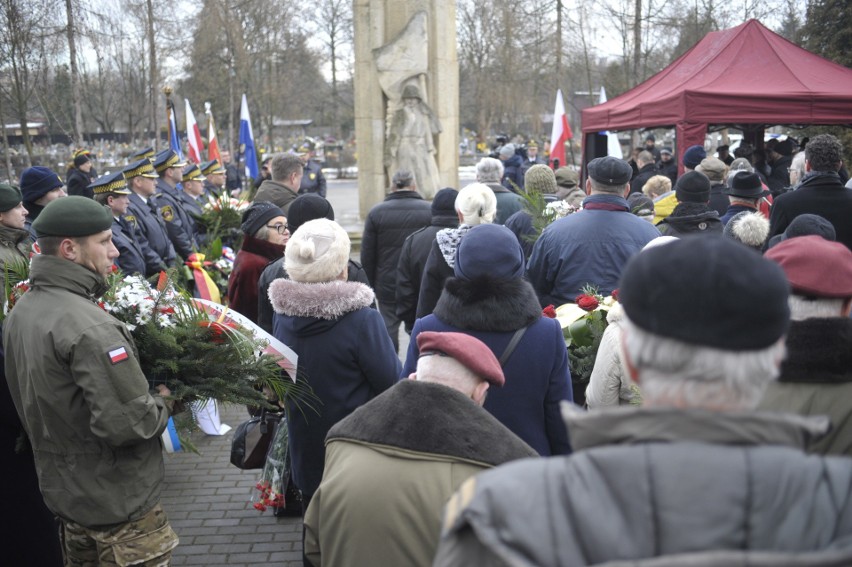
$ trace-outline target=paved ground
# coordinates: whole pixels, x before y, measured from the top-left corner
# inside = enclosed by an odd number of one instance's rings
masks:
[[[262,514],[251,507],[250,497],[261,471],[241,471],[229,463],[230,447],[233,431],[221,437],[212,437],[197,433],[193,438],[201,454],[179,453],[165,455],[166,473],[162,502],[173,527],[180,537],[180,544],[173,557],[172,565],[201,565],[210,567],[226,565],[236,567],[259,564],[292,567],[302,566],[301,518],[275,518],[269,510]],[[234,427],[249,417],[244,407],[223,407],[222,421]]]

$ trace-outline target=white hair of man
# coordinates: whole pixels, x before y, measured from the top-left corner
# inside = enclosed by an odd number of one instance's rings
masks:
[[[473,373],[466,367],[451,357],[438,355],[421,356],[418,360],[416,371],[416,381],[436,383],[455,389],[468,397],[473,397],[476,389],[483,381],[480,377]]]
[[[504,173],[504,167],[501,160],[489,157],[484,157],[476,164],[476,180],[481,183],[500,183]]]
[[[767,348],[747,351],[732,351],[692,344],[651,333],[636,326],[625,315],[624,322],[623,347],[627,361],[637,372],[644,405],[652,407],[702,408],[712,410],[751,410],[757,406],[770,382],[777,378],[786,351],[783,338]]]
[[[473,183],[460,190],[456,198],[454,206],[457,212],[461,214],[461,223],[469,225],[489,224],[492,223],[496,214],[497,206],[496,197],[492,189],[482,183]]]
[[[790,166],[791,184],[795,185],[801,182],[805,174],[805,152],[799,152],[794,155]]]
[[[845,300],[834,298],[810,298],[799,295],[791,294],[788,301],[791,312],[791,319],[794,321],[801,321],[814,318],[833,318],[842,317]]]

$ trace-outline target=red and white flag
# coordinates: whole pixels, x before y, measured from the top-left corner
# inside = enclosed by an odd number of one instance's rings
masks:
[[[565,148],[565,143],[569,140],[574,138],[566,114],[561,89],[557,89],[557,93],[554,113],[553,118],[553,126],[550,143],[550,160],[558,159],[560,167],[566,165]]]
[[[111,350],[108,353],[108,355],[112,364],[116,364],[123,361],[128,359],[129,357],[125,347],[122,346]]]
[[[203,149],[203,143],[199,127],[192,111],[189,100],[185,98],[186,114],[186,127],[188,142],[188,159],[193,163],[199,164],[202,160]]]
[[[205,103],[206,114],[208,115],[208,143],[207,154],[208,160],[219,160],[220,164],[222,163],[216,134],[214,121],[211,109],[209,103]]]

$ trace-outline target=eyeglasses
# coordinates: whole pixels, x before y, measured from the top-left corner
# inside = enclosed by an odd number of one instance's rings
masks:
[[[266,227],[271,229],[275,229],[279,235],[283,235],[288,229],[288,225],[286,224],[277,224],[273,225],[266,225]]]

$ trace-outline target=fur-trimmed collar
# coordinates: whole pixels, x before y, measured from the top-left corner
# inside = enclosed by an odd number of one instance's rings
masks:
[[[508,280],[486,276],[482,276],[468,281],[458,278],[447,278],[445,286],[433,312],[441,321],[458,328],[467,330],[501,332],[515,331],[531,324],[541,317],[541,307],[534,290],[530,283],[522,279]]]
[[[836,318],[817,318],[792,322],[786,340],[788,354],[782,366],[779,382],[831,383],[845,383],[852,382],[852,319],[838,317]]]
[[[494,466],[516,459],[539,456],[536,452],[483,409],[459,392],[443,385],[411,380],[402,380],[385,392],[358,409],[334,426],[328,433],[327,441],[346,440],[398,448],[411,451],[452,457]]]
[[[338,281],[319,283],[301,283],[286,279],[277,279],[269,286],[269,296],[273,309],[278,313],[283,315],[334,320],[348,313],[371,305],[375,298],[373,290],[368,286],[358,282]]]
[[[263,257],[270,261],[274,261],[283,257],[285,249],[284,245],[275,244],[265,240],[258,239],[250,235],[246,235],[242,244],[241,251],[252,253]]]

